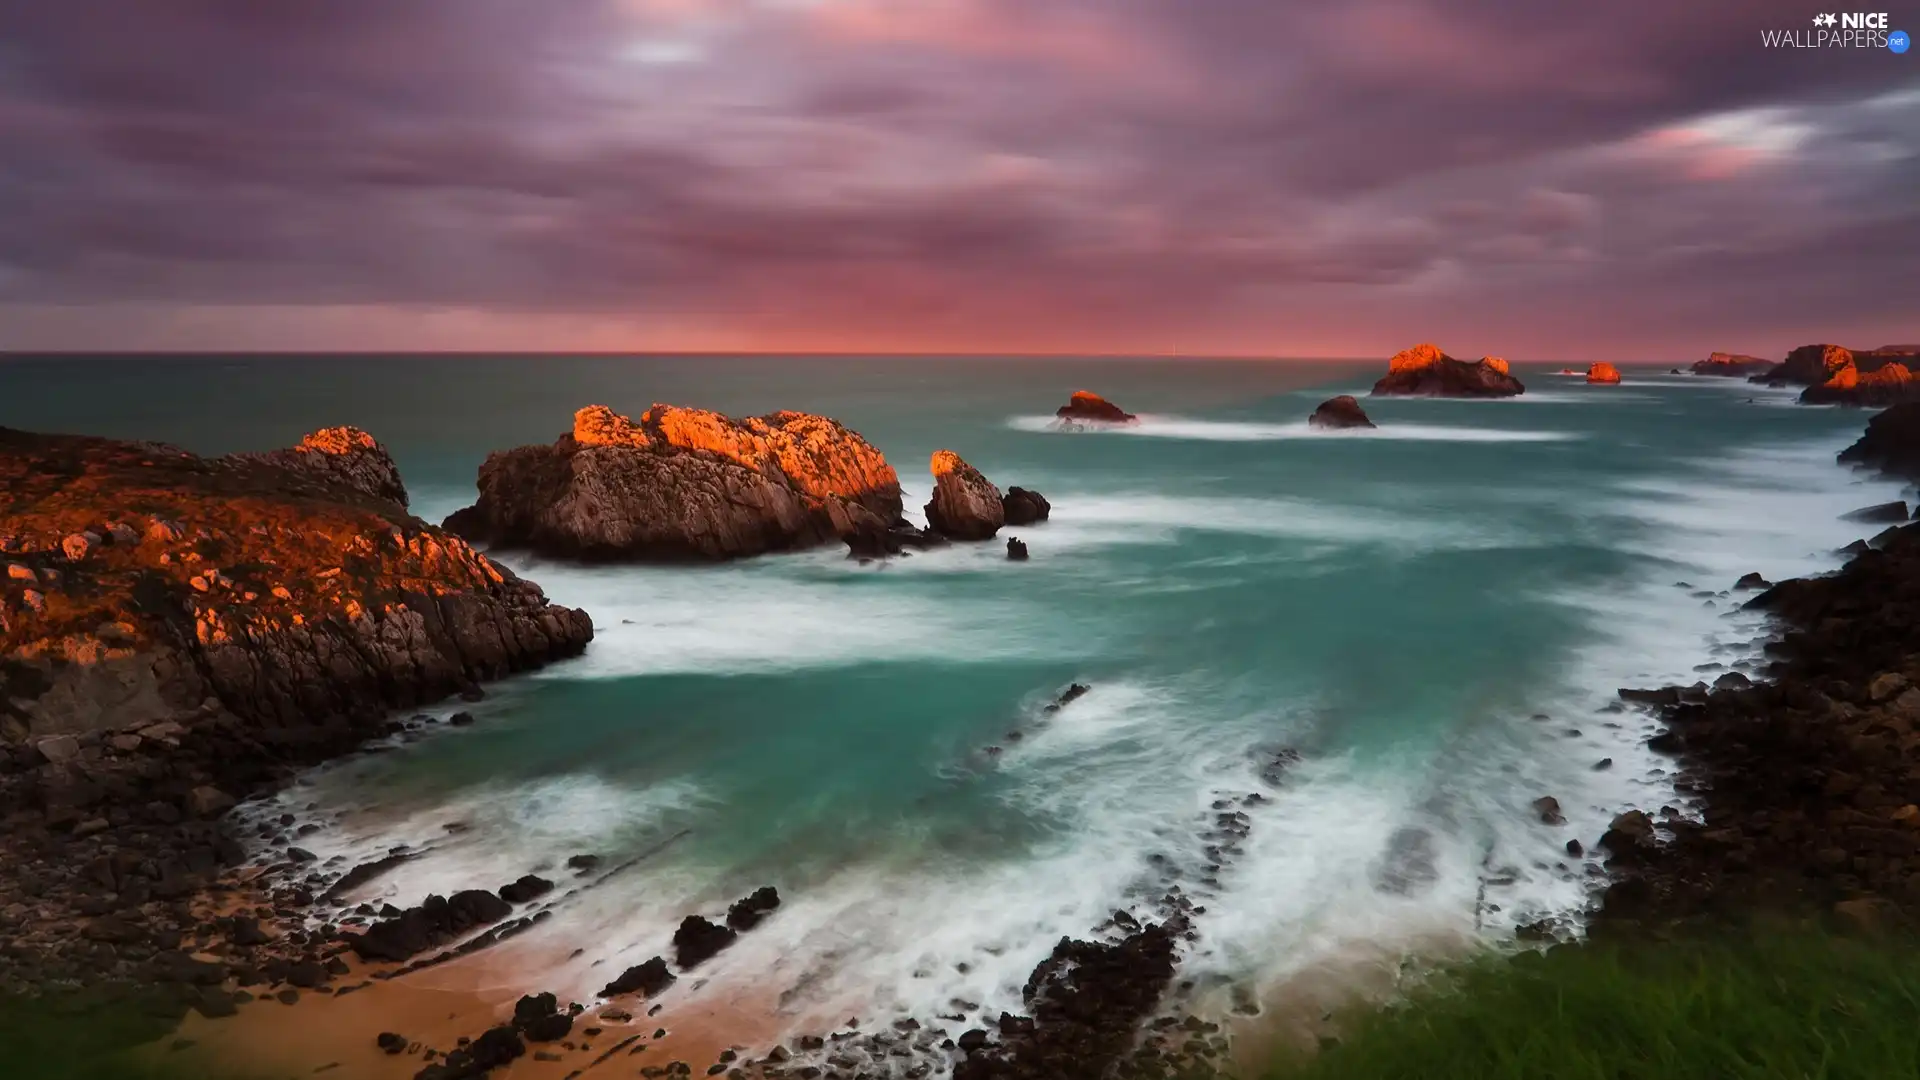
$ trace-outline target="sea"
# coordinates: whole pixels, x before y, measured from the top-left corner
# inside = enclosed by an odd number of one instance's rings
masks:
[[[583,566],[507,552],[497,556],[560,602],[590,611],[597,635],[584,657],[492,686],[470,710],[472,727],[427,726],[315,771],[241,815],[293,814],[309,828],[297,842],[337,870],[400,848],[418,854],[358,894],[378,906],[539,873],[558,882],[549,919],[496,953],[498,978],[586,999],[623,968],[664,952],[677,924],[772,884],[784,901],[774,916],[666,994],[731,994],[786,1031],[837,1018],[1016,1012],[1027,976],[1063,936],[1086,937],[1121,911],[1148,920],[1175,885],[1198,910],[1180,967],[1196,1009],[1256,1013],[1347,956],[1417,958],[1425,949],[1510,943],[1518,927],[1545,919],[1574,934],[1603,877],[1590,848],[1624,808],[1688,810],[1671,762],[1646,748],[1651,718],[1618,704],[1617,690],[1752,672],[1764,626],[1732,586],[1749,571],[1775,580],[1834,568],[1839,547],[1874,530],[1841,515],[1901,493],[1833,463],[1864,426],[1860,412],[1796,406],[1791,392],[1629,366],[1621,386],[1591,386],[1551,365],[1514,365],[1529,391],[1509,401],[1362,399],[1378,430],[1322,433],[1304,419],[1328,395],[1365,392],[1384,363],[1114,358],[361,356],[23,357],[0,361],[0,425],[157,440],[208,453],[283,447],[315,427],[350,423],[372,432],[398,459],[417,514],[433,522],[473,500],[476,469],[491,450],[555,439],[588,402],[635,414],[657,400],[748,415],[793,408],[837,417],[887,454],[920,521],[934,450],[953,449],[999,485],[1035,488],[1053,503],[1049,522],[1006,531],[1030,545],[1031,561],[1009,562],[998,540],[865,565],[829,548],[705,567]],[[1142,416],[1135,427],[1056,431],[1051,412],[1075,389],[1093,389]],[[1219,813],[1245,813],[1245,839],[1222,843]],[[1062,709],[1045,709],[1072,683],[1091,688]],[[1541,797],[1557,799],[1565,824],[1543,822]],[[586,875],[565,865],[576,854],[600,857]]]

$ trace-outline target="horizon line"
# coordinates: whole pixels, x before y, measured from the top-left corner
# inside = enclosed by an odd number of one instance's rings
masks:
[[[1052,351],[994,352],[948,352],[813,350],[494,350],[420,349],[349,349],[345,350],[279,349],[73,349],[27,350],[0,349],[0,361],[45,358],[142,358],[165,359],[198,358],[271,358],[448,357],[495,358],[739,358],[780,357],[806,359],[918,359],[999,360],[1022,359],[1337,363],[1388,362],[1390,355],[1307,356],[1258,353],[1117,353]],[[1527,364],[1584,364],[1592,361],[1569,361],[1562,358],[1534,357],[1509,361]],[[1682,361],[1650,360],[1613,361],[1630,366],[1675,366]]]

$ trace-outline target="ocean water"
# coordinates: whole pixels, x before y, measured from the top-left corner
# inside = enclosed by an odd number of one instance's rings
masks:
[[[361,425],[394,450],[420,514],[435,520],[471,500],[474,471],[489,449],[553,439],[589,401],[636,413],[655,399],[745,414],[790,407],[832,414],[876,442],[900,471],[913,517],[929,491],[928,455],[953,448],[1000,484],[1037,488],[1054,502],[1053,521],[1017,530],[1033,559],[1014,565],[993,542],[862,567],[830,549],[707,568],[586,567],[505,555],[555,599],[592,612],[598,636],[585,657],[493,688],[471,729],[438,728],[315,772],[253,813],[295,812],[323,827],[300,843],[342,868],[403,843],[422,853],[360,894],[397,903],[537,872],[562,882],[551,920],[498,953],[513,982],[587,997],[626,966],[662,952],[679,920],[773,883],[787,901],[777,915],[668,995],[730,994],[793,1031],[836,1018],[1018,1009],[1019,985],[1062,935],[1083,936],[1120,908],[1144,915],[1173,881],[1204,907],[1184,969],[1202,1006],[1260,999],[1347,953],[1415,951],[1436,940],[1502,940],[1532,918],[1579,916],[1597,869],[1563,850],[1568,838],[1592,845],[1617,810],[1677,804],[1667,763],[1645,749],[1646,718],[1611,705],[1616,687],[1692,680],[1750,661],[1762,625],[1724,591],[1749,570],[1775,579],[1834,566],[1836,548],[1870,530],[1838,516],[1899,493],[1836,468],[1832,455],[1858,435],[1863,413],[1796,407],[1787,392],[1630,369],[1618,388],[1521,369],[1531,392],[1513,401],[1367,400],[1378,432],[1313,433],[1303,418],[1330,393],[1365,391],[1380,364],[978,359],[266,357],[195,359],[76,358],[0,361],[0,425],[160,439],[205,452],[277,447],[322,424]],[[1051,408],[1084,386],[1143,414],[1136,429],[1075,434],[1050,430]],[[1216,802],[1261,792],[1243,849],[1215,860],[1206,850]],[[1093,690],[1050,718],[1041,708],[1073,680]],[[603,857],[600,874],[573,876],[561,863],[582,852]],[[1529,804],[1556,796],[1569,822],[1545,826]],[[1261,772],[1285,748],[1300,756],[1275,786]]]

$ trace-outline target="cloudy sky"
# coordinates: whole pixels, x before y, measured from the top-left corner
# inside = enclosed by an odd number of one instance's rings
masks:
[[[1818,9],[1798,0],[1338,0],[0,0],[0,349],[719,349],[1380,355],[1429,337],[1458,355],[1669,360],[1722,348],[1771,354],[1812,339],[1864,345],[1920,339],[1920,51],[1765,49],[1762,30],[1809,28]],[[1919,7],[1890,19],[1920,32]]]

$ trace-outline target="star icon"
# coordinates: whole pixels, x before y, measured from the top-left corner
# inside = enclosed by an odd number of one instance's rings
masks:
[[[1822,16],[1825,26],[1831,28],[1836,24],[1837,20],[1834,14],[1829,13]]]

